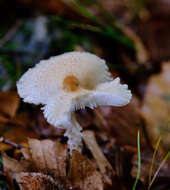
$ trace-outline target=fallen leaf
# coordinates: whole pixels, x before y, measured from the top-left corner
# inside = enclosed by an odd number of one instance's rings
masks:
[[[169,76],[170,70],[170,62],[167,62],[163,64],[163,65],[161,73],[159,74],[152,75],[149,80],[146,88],[146,92],[144,97],[143,104],[141,108],[141,113],[145,120],[146,120],[146,125],[148,133],[152,142],[152,145],[154,145],[159,137],[162,131],[166,126],[168,122],[170,119],[170,90],[169,86],[170,82],[170,74]],[[170,146],[170,136],[169,129],[170,131],[169,127],[168,130],[163,138],[162,143],[163,147],[167,150],[169,150]]]
[[[69,189],[94,190],[103,190],[103,186],[102,175],[97,171],[96,167],[96,163],[80,153],[76,151],[73,151],[72,156],[68,163],[68,157],[67,146],[55,141],[47,140],[42,140],[42,141],[35,139],[29,139],[29,148],[24,148],[22,152],[24,157],[19,161],[15,159],[9,157],[5,155],[3,157],[3,166],[5,171],[10,173],[12,177],[16,179],[19,184],[20,188],[24,190],[38,190],[47,189],[50,187],[56,187],[54,189]],[[52,185],[47,187],[46,184]],[[68,173],[66,172],[68,169]]]
[[[12,91],[8,91],[10,92],[0,92],[0,113],[4,114],[11,117],[15,116],[17,109],[19,105],[19,97],[17,93],[18,92]]]
[[[25,160],[23,160],[19,161],[8,156],[4,153],[2,153],[2,156],[3,168],[5,172],[18,172],[29,171],[31,169],[30,164],[31,166],[30,162],[29,162]]]
[[[88,147],[96,161],[98,168],[99,166],[100,171],[104,178],[106,182],[110,184],[112,183],[111,178],[113,175],[113,169],[111,165],[108,161],[107,158],[106,158],[101,150],[101,149],[97,143],[94,132],[89,130],[87,130],[83,132],[83,139],[87,147]]]
[[[14,125],[18,125],[22,127],[24,127],[31,126],[33,122],[33,121],[28,112],[25,112],[24,111],[17,113],[15,116],[15,117],[9,119],[8,122],[10,124]]]
[[[27,168],[34,168],[34,171],[44,172],[50,174],[52,174],[55,178],[55,176],[60,177],[65,177],[66,175],[66,164],[68,157],[67,147],[65,145],[58,143],[60,142],[49,140],[43,140],[41,141],[37,139],[30,139],[28,140],[29,148],[24,148],[19,152],[22,152],[24,157],[25,158],[19,161],[15,159],[9,157],[5,154],[3,154],[3,163],[5,170],[6,171],[21,172],[31,171]]]
[[[26,160],[31,160],[32,158],[31,152],[30,151],[28,146],[27,148],[23,148],[19,150],[23,155]]]
[[[38,170],[39,171],[43,171],[52,172],[55,176],[62,177],[66,176],[66,163],[68,156],[67,147],[64,145],[63,145],[56,141],[46,140],[44,140],[40,141],[36,139],[29,139],[28,141],[30,148],[30,152],[32,156],[32,160],[35,164]]]
[[[9,119],[4,116],[1,114],[0,115],[0,122],[3,123],[7,123]]]
[[[116,141],[121,145],[131,145],[136,147],[136,143],[137,133],[138,129],[142,129],[140,130],[141,136],[141,143],[144,147],[145,145],[148,147],[146,144],[142,128],[143,128],[143,122],[139,113],[136,107],[136,103],[133,99],[135,99],[135,97],[133,97],[131,103],[126,106],[122,107],[118,107],[104,106],[98,108],[94,110],[95,118],[94,123],[101,131],[105,131],[108,135],[108,139],[110,137],[115,137]]]
[[[27,138],[36,138],[38,137],[35,133],[30,127],[26,126],[17,125],[11,124],[7,124],[9,125],[4,126],[2,130],[0,132],[1,132],[0,135],[1,136],[4,138],[21,145],[25,144],[23,145],[27,144]],[[14,148],[10,146],[3,143],[0,143],[0,150],[4,150],[4,151],[9,149]]]
[[[19,185],[19,186],[21,190],[65,190],[64,183],[63,185],[56,180],[54,180],[51,176],[40,173],[26,173],[22,172],[20,173],[16,173],[14,176],[14,177]]]
[[[56,141],[48,140],[42,140],[42,141],[35,139],[29,139],[28,142],[29,148],[24,148],[19,152],[23,153],[23,157],[19,160],[10,157],[3,153],[3,167],[5,172],[10,174],[10,178],[15,178],[20,186],[20,189],[27,190],[40,190],[44,189],[47,190],[52,189],[56,189],[60,190],[69,189],[66,185],[67,185],[66,174],[66,164],[68,157],[67,146],[63,145]]]
[[[102,177],[100,173],[96,170],[96,165],[90,160],[77,151],[73,150],[72,155],[72,157],[70,161],[70,166],[68,174],[68,177],[72,185],[81,189],[82,190],[103,190],[103,186]]]

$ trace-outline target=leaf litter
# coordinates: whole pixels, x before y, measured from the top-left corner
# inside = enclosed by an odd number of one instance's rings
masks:
[[[13,122],[9,122],[8,127],[11,125],[12,134],[17,134],[13,136],[8,135],[8,130],[4,133],[3,137],[21,145],[25,148],[17,149],[9,145],[5,147],[3,142],[1,147],[2,153],[3,169],[11,188],[15,188],[16,184],[22,189],[39,189],[40,187],[43,189],[70,189],[70,188],[83,190],[100,189],[109,189],[118,185],[121,188],[125,188],[120,179],[127,177],[126,168],[126,163],[129,158],[132,165],[131,175],[135,178],[137,173],[137,152],[134,129],[136,132],[140,127],[141,133],[141,142],[143,151],[142,156],[142,163],[140,180],[145,184],[147,184],[147,177],[151,160],[152,151],[148,149],[145,135],[142,131],[143,128],[142,119],[139,108],[136,110],[137,101],[134,99],[129,105],[123,108],[113,108],[108,106],[95,109],[92,118],[89,114],[89,111],[83,112],[83,118],[82,117],[82,113],[77,113],[78,120],[83,123],[82,119],[87,116],[91,122],[85,123],[85,128],[87,128],[83,133],[83,139],[86,146],[86,150],[83,154],[76,151],[74,151],[70,157],[67,149],[67,145],[61,141],[62,131],[51,136],[51,139],[38,140],[39,136],[44,128],[40,128],[39,134],[36,133],[30,125],[35,126],[35,122],[21,122],[24,117],[18,117],[20,113],[16,112],[13,118]],[[50,127],[45,121],[41,113],[37,112],[40,117],[36,117],[39,126],[45,126]],[[161,170],[158,177],[168,176],[168,161]],[[162,160],[158,157],[155,162],[155,168],[157,168]],[[120,127],[127,132],[121,133],[120,134],[118,128]],[[25,118],[31,121],[29,114]],[[28,130],[34,135],[29,136]],[[19,135],[18,130],[23,131]],[[13,153],[9,151],[15,149]],[[117,179],[117,176],[122,177]]]
[[[15,55],[15,49],[11,49],[13,54],[9,56],[14,57],[11,64],[18,69],[18,60],[28,66],[28,62],[32,63],[41,57],[49,57],[49,55],[58,53],[68,50],[78,47],[78,50],[94,51],[99,56],[106,58],[110,67],[121,75],[124,80],[128,82],[132,87],[135,83],[133,98],[132,102],[128,106],[121,108],[113,108],[108,106],[98,108],[93,111],[87,109],[80,112],[76,113],[78,120],[84,128],[84,144],[82,153],[73,151],[72,157],[69,156],[66,143],[67,139],[63,137],[64,130],[57,130],[46,122],[42,113],[37,108],[32,106],[28,107],[20,101],[16,92],[9,91],[0,93],[0,136],[1,142],[0,147],[3,164],[3,169],[0,161],[0,189],[2,184],[9,189],[63,189],[91,189],[121,189],[125,190],[132,189],[137,173],[138,163],[136,138],[138,129],[140,129],[141,141],[141,172],[137,188],[142,189],[147,189],[148,185],[149,168],[152,162],[153,150],[162,130],[166,125],[169,120],[169,87],[170,75],[169,62],[163,62],[169,59],[169,19],[165,18],[169,15],[168,1],[150,0],[147,7],[144,1],[137,2],[134,4],[128,1],[103,1],[102,6],[110,11],[114,16],[116,21],[118,20],[127,27],[132,34],[131,38],[137,47],[134,55],[115,42],[111,36],[106,38],[96,32],[89,34],[93,37],[89,39],[95,44],[91,45],[87,39],[85,45],[79,42],[84,38],[79,37],[82,31],[79,26],[79,22],[88,24],[89,30],[93,21],[83,16],[80,11],[69,3],[65,5],[62,0],[58,2],[51,0],[49,4],[45,2],[27,0],[29,1],[18,1],[19,6],[28,7],[31,5],[36,9],[42,13],[47,12],[62,16],[69,21],[64,23],[62,19],[60,25],[55,25],[58,29],[46,34],[47,41],[43,39],[43,46],[46,50],[42,49],[41,53],[37,52],[37,46],[25,45],[27,50],[33,49],[39,56],[33,55]],[[169,175],[170,161],[167,159],[157,176],[151,188],[156,190],[169,189]],[[161,142],[161,146],[155,159],[153,170],[152,177],[160,166],[163,159],[170,147],[169,140],[169,128],[166,133]],[[101,8],[96,5],[91,6],[92,2],[87,2],[86,7],[92,14],[108,24],[114,25],[115,23],[106,19]],[[56,45],[50,49],[51,36],[54,36],[52,43]],[[19,41],[21,47],[24,47],[24,43],[21,37]],[[73,23],[69,24],[71,18],[76,22],[77,26]],[[78,31],[75,36],[71,31],[73,29]],[[22,32],[18,32],[15,36],[23,36]],[[66,29],[58,30],[62,26],[66,25]],[[24,30],[28,27],[30,21],[26,19],[27,26]],[[14,146],[14,142],[19,147],[24,147],[19,149]],[[51,25],[48,18],[47,24]],[[140,89],[135,89],[138,84]],[[66,50],[63,44],[67,44]],[[7,51],[2,49],[0,53]],[[7,6],[11,15],[10,7]],[[74,42],[70,40],[73,36]],[[3,63],[7,60],[3,58]],[[58,40],[59,36],[62,40]],[[23,109],[25,105],[27,109]],[[63,40],[66,36],[66,41]]]
[[[67,146],[60,143],[56,141],[49,140],[45,140],[29,139],[28,141],[29,147],[22,150],[23,155],[20,160],[15,159],[8,156],[4,153],[2,155],[3,165],[4,171],[9,173],[18,183],[21,189],[39,189],[40,187],[43,189],[48,189],[48,182],[52,188],[57,189],[77,188],[85,190],[86,189],[102,189],[103,184],[102,180],[102,176],[99,171],[97,171],[95,162],[82,155],[82,154],[74,150],[72,157],[70,158],[67,150]]]

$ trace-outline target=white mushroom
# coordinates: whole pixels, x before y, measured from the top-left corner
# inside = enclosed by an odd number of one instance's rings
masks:
[[[131,91],[129,90],[127,85],[120,85],[120,78],[113,79],[108,71],[108,68],[103,59],[101,59],[95,55],[85,52],[72,52],[52,57],[47,60],[43,60],[33,68],[29,69],[20,79],[17,84],[18,93],[23,99],[26,102],[37,104],[43,104],[44,115],[49,123],[57,127],[66,129],[65,136],[67,136],[69,140],[68,141],[70,152],[74,149],[81,150],[81,138],[82,136],[81,131],[82,129],[74,117],[74,111],[80,109],[87,107],[93,108],[101,105],[122,106],[128,104],[131,98]]]

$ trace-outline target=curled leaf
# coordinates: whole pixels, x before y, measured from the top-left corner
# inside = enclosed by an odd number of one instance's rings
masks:
[[[169,73],[170,71],[170,62],[168,62],[163,64],[162,71],[160,74],[156,74],[151,76],[148,82],[144,99],[143,104],[141,108],[141,111],[142,115],[146,121],[147,125],[147,130],[148,132],[153,145],[155,144],[161,133],[167,124],[170,118],[169,119],[170,111],[170,87],[169,89],[170,77]],[[163,137],[162,144],[165,149],[169,150],[170,146],[170,138],[169,127],[168,129],[165,136]]]
[[[16,172],[29,171],[27,170],[31,169],[31,163],[25,160],[23,160],[19,161],[8,156],[4,153],[2,153],[2,156],[3,168],[5,172]]]
[[[96,170],[96,165],[90,160],[77,151],[73,151],[72,153],[72,157],[70,161],[70,168],[68,174],[68,178],[72,185],[81,189],[82,190],[103,190],[103,186],[102,177],[100,173]]]
[[[32,160],[35,164],[38,170],[41,171],[49,171],[54,172],[54,175],[57,176],[66,176],[66,163],[68,155],[66,146],[63,145],[55,141],[48,140],[44,140],[40,141],[36,139],[29,139],[30,152],[32,156]]]

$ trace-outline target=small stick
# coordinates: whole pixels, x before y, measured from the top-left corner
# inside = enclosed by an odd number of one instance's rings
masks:
[[[21,149],[25,147],[24,146],[17,144],[9,140],[5,139],[3,138],[5,137],[0,137],[0,142],[11,146],[17,149]]]

